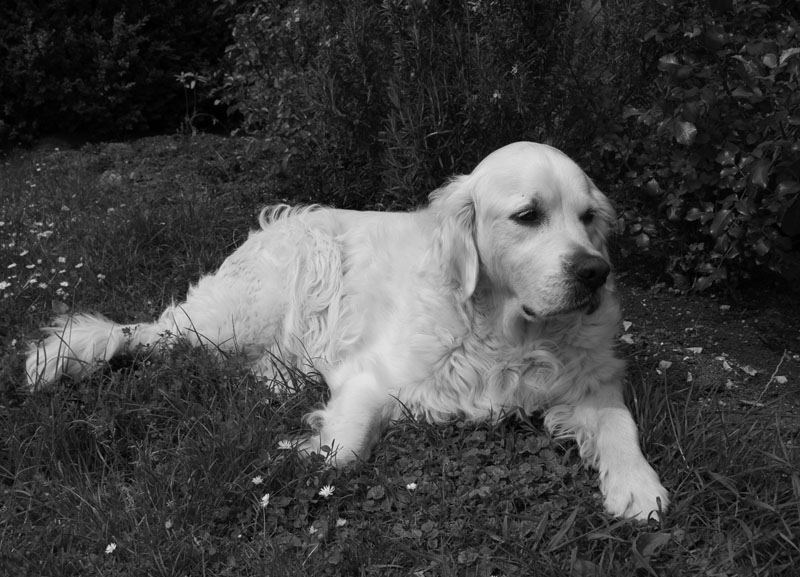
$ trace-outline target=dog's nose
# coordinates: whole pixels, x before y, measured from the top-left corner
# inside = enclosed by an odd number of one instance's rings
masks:
[[[610,266],[606,260],[598,256],[592,255],[588,254],[579,255],[574,262],[573,266],[573,270],[576,277],[580,282],[589,288],[594,290],[604,285],[610,272]]]

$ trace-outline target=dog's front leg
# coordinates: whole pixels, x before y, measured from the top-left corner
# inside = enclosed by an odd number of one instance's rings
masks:
[[[581,456],[587,464],[598,470],[601,490],[606,510],[616,516],[648,520],[666,511],[668,504],[668,492],[662,485],[657,474],[644,457],[640,448],[637,428],[631,414],[624,403],[621,384],[604,384],[591,391],[574,406],[558,405],[548,411],[544,422],[553,435],[561,437],[574,437],[579,445]]]
[[[343,466],[357,458],[366,458],[377,440],[393,404],[395,400],[382,385],[374,372],[363,371],[353,374],[340,368],[327,378],[331,393],[331,398],[325,407],[307,415],[307,420],[315,431],[300,447],[301,452],[307,453],[316,452],[322,454],[335,466]]]

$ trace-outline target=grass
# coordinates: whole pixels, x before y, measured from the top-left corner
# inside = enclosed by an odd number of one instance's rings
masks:
[[[122,321],[152,319],[199,274],[214,269],[253,225],[259,206],[296,194],[270,172],[275,164],[268,146],[252,141],[199,137],[190,140],[159,138],[115,148],[99,145],[81,152],[22,154],[0,163],[0,388],[0,562],[11,575],[402,575],[447,576],[794,575],[800,563],[800,458],[784,424],[762,407],[743,414],[717,401],[726,391],[684,380],[676,367],[658,372],[656,362],[629,347],[631,404],[642,431],[645,451],[671,491],[675,506],[660,524],[643,525],[608,517],[602,511],[595,475],[581,467],[573,444],[551,441],[536,417],[521,416],[493,426],[453,423],[441,427],[408,420],[389,429],[369,460],[339,472],[297,457],[283,446],[303,431],[302,414],[325,398],[324,388],[310,378],[297,394],[282,398],[265,391],[232,356],[220,362],[207,351],[177,346],[165,357],[124,359],[90,378],[31,395],[21,391],[23,346],[55,310],[96,309]]]

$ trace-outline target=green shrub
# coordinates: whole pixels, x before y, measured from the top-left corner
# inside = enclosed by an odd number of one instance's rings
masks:
[[[788,276],[800,274],[800,259],[794,250],[800,231],[798,195],[800,191],[800,145],[798,141],[800,122],[800,25],[785,3],[740,2],[729,12],[714,16],[692,2],[679,2],[665,16],[665,23],[644,35],[645,46],[652,52],[657,73],[651,98],[625,111],[626,122],[608,141],[619,156],[625,158],[627,176],[658,211],[656,222],[637,218],[632,229],[641,247],[660,237],[667,239],[665,250],[671,252],[669,271],[679,288],[704,289],[721,280],[734,280],[766,267]]]
[[[275,2],[227,0],[235,13],[234,42],[227,50],[231,70],[221,97],[242,117],[244,129],[258,131],[284,144],[285,159],[302,157],[302,167],[290,170],[300,186],[324,200],[334,199],[339,204],[406,204],[417,201],[454,172],[470,170],[482,155],[515,139],[550,140],[574,152],[583,149],[613,117],[636,85],[643,63],[638,51],[639,39],[657,16],[649,2],[625,0],[606,2],[602,15],[553,0],[466,1],[448,0],[353,0],[336,5],[298,0]]]
[[[186,70],[203,72],[219,62],[228,39],[223,6],[218,16],[213,2],[185,3],[174,0],[128,3],[119,1],[57,0],[43,3],[13,0],[0,5],[0,99],[3,105],[0,120],[0,143],[28,142],[42,133],[80,133],[93,138],[117,137],[157,130],[174,130],[186,113],[183,87],[175,76]]]

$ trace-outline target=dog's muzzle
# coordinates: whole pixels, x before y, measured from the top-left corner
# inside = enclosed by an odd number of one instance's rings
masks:
[[[576,255],[571,264],[570,269],[576,280],[588,290],[595,291],[604,285],[610,273],[610,265],[605,259],[599,256],[590,254],[587,252],[581,252]]]

